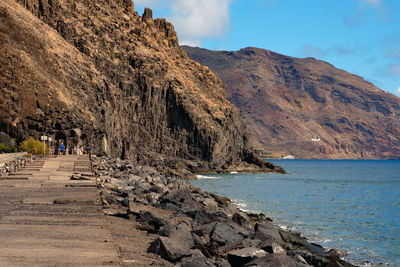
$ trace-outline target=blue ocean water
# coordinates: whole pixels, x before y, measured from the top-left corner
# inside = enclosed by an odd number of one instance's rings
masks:
[[[345,259],[360,266],[400,266],[400,160],[390,160],[381,161],[363,160],[272,160],[270,161],[285,168],[290,173],[286,175],[272,174],[233,174],[200,176],[193,184],[207,191],[228,197],[244,210],[262,212],[283,227],[301,232],[306,237],[328,248],[336,248],[349,254]]]

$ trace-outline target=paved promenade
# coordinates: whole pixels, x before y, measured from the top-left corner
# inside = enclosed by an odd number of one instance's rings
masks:
[[[107,219],[103,213],[97,191],[95,178],[90,175],[90,164],[87,157],[77,156],[64,156],[55,158],[49,158],[32,163],[27,167],[12,175],[4,177],[0,181],[0,266],[96,266],[119,265],[119,257],[109,229]],[[88,180],[71,180],[70,178],[74,172],[83,173]]]

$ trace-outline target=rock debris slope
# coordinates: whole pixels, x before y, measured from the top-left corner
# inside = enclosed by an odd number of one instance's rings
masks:
[[[212,69],[227,85],[229,98],[240,110],[243,118],[252,137],[264,150],[272,152],[276,155],[292,154],[297,157],[314,158],[354,158],[377,159],[400,158],[400,98],[383,91],[361,78],[334,67],[328,63],[311,58],[298,59],[282,55],[266,50],[255,48],[246,48],[239,51],[211,51],[199,48],[183,47],[190,57]]]
[[[31,135],[37,137],[45,133],[65,142],[68,149],[80,144],[92,144],[95,153],[124,158],[150,165],[188,166],[192,169],[221,169],[239,165],[243,169],[258,166],[275,168],[265,164],[250,149],[248,137],[238,111],[226,98],[224,85],[209,69],[190,59],[180,47],[173,26],[164,19],[153,20],[151,9],[146,9],[143,16],[139,16],[130,0],[109,1],[69,0],[3,0],[0,4],[0,131],[19,141]]]

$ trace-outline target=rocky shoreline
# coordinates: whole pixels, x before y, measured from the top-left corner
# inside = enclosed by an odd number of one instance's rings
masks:
[[[101,190],[100,196],[105,214],[136,221],[139,229],[145,231],[152,236],[153,241],[148,244],[147,251],[150,257],[158,255],[163,259],[176,266],[288,266],[354,266],[340,259],[340,253],[336,250],[326,251],[322,246],[308,242],[300,233],[282,230],[263,214],[255,214],[243,212],[227,198],[203,191],[180,179],[167,177],[154,168],[141,166],[134,166],[130,162],[117,159],[98,158],[94,157],[94,166],[98,181],[98,186]]]

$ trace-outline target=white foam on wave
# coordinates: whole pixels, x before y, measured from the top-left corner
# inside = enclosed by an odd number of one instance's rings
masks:
[[[235,205],[242,211],[248,213],[258,214],[261,212],[253,209],[249,209],[249,205],[243,200],[238,199],[234,199],[232,200]]]
[[[245,201],[238,199],[240,200],[234,200],[236,199],[232,200],[237,207],[242,211],[247,212],[249,212],[249,210],[245,208],[249,207],[248,206],[248,204],[244,202]]]
[[[197,179],[219,179],[219,177],[210,176],[202,175],[197,175]]]

